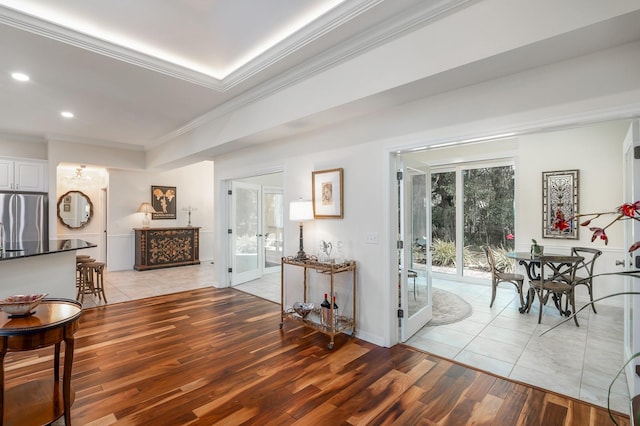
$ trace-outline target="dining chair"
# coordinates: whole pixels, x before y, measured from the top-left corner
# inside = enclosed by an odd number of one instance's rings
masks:
[[[597,313],[593,299],[593,278],[595,262],[598,257],[602,255],[602,251],[596,248],[580,247],[572,247],[572,255],[585,257],[584,259],[577,268],[576,273],[580,275],[575,276],[576,285],[583,285],[587,287],[592,307],[594,313]]]
[[[524,275],[506,272],[497,267],[492,249],[488,246],[483,246],[491,272],[492,280],[492,293],[490,307],[492,307],[496,297],[496,292],[498,284],[502,282],[510,283],[514,285],[519,295],[521,305],[520,306],[520,311],[523,312],[523,308],[525,304],[523,297]]]
[[[553,255],[549,256],[540,256],[539,260],[540,264],[540,271],[538,279],[530,280],[529,285],[529,293],[528,297],[531,301],[526,311],[529,312],[533,303],[533,299],[537,293],[539,304],[539,314],[538,323],[541,323],[543,309],[550,295],[552,296],[555,304],[561,314],[568,316],[572,313],[576,313],[575,304],[575,297],[574,288],[576,284],[575,274],[579,264],[585,259],[580,256],[568,256]],[[566,296],[565,311],[562,310],[562,298]],[[574,316],[575,325],[579,327],[577,316]],[[572,311],[567,310],[570,303]]]

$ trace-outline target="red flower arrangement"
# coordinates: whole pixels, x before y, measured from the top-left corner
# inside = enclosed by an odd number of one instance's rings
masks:
[[[609,222],[605,227],[590,227],[589,230],[593,232],[591,240],[592,242],[599,238],[607,245],[609,240],[605,230],[618,221],[627,219],[640,220],[640,200],[633,203],[626,203],[616,208],[615,211],[587,214],[578,214],[573,218],[590,217],[579,225],[582,226],[589,226],[593,220],[597,219],[604,215],[615,215],[615,218]],[[631,253],[640,248],[640,241],[637,241],[629,247],[628,252]]]

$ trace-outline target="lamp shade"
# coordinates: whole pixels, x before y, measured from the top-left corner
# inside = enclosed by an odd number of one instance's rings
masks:
[[[314,218],[313,211],[312,202],[307,200],[301,200],[297,201],[290,202],[289,219],[292,221],[297,221],[299,222],[311,220]]]
[[[148,203],[141,203],[141,204],[138,209],[137,212],[141,212],[146,214],[151,213],[156,213],[156,212],[152,205]]]

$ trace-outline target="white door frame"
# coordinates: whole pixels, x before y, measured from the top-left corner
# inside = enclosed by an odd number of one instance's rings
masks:
[[[640,120],[634,119],[624,140],[623,151],[623,170],[624,202],[633,202],[640,199],[640,168],[639,159],[635,157],[635,149],[640,149]],[[640,352],[640,322],[637,317],[640,312],[640,296],[626,295],[624,303],[624,344],[625,362],[635,354]],[[625,371],[630,397],[640,394],[640,379],[635,371],[637,360],[628,364]],[[640,240],[640,224],[636,221],[625,221],[624,243],[627,248],[636,241]],[[636,254],[626,259],[624,266],[626,270],[635,270],[635,260],[640,254]],[[625,291],[634,291],[637,284],[632,277],[625,277]]]

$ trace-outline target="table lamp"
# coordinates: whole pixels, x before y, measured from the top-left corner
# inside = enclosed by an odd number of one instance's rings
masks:
[[[144,213],[144,218],[142,224],[143,224],[143,228],[149,228],[150,224],[149,213],[156,213],[156,212],[152,205],[148,203],[141,203],[140,207],[138,208],[137,212],[141,212]]]
[[[311,220],[314,218],[313,211],[312,202],[307,200],[301,200],[290,202],[289,220],[294,221],[298,221],[300,230],[299,241],[299,251],[293,260],[301,261],[305,261],[309,259],[308,255],[304,252],[303,243],[303,222]]]

